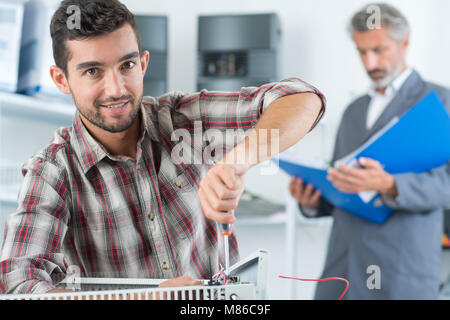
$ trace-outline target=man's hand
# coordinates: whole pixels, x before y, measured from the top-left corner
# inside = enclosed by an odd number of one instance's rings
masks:
[[[157,286],[161,288],[166,287],[187,286],[201,285],[201,281],[193,279],[193,278],[187,275],[183,275],[183,276],[176,278],[167,280],[161,283]]]
[[[55,288],[50,290],[49,289],[48,293],[73,293],[74,291],[69,289],[59,288]]]
[[[194,279],[187,275],[182,276],[177,278],[167,280],[159,284],[158,288],[176,287],[193,286],[202,284],[201,281]],[[176,294],[178,294],[177,299],[182,299],[181,292],[164,292],[161,295],[161,292],[156,292],[155,296],[151,295],[150,300],[168,300],[166,299],[174,300]],[[197,299],[203,300],[203,295],[201,292],[200,295]],[[188,296],[188,291],[185,291],[185,296]],[[170,297],[169,294],[170,293]]]
[[[310,184],[308,184],[305,187],[301,178],[292,177],[289,186],[289,190],[293,198],[297,200],[301,205],[308,206],[313,208],[318,209],[321,192],[320,190],[314,190],[314,187]]]
[[[200,187],[198,191],[198,195],[202,209],[206,217],[222,224],[233,224],[235,221],[234,210],[237,208],[239,200],[245,187],[244,176],[249,169],[249,165],[237,164],[228,164],[225,162],[219,162],[212,168],[208,172],[200,183]]]
[[[385,171],[381,164],[375,160],[367,158],[360,158],[359,163],[365,168],[355,168],[349,167],[343,164],[338,164],[338,170],[332,169],[334,168],[329,169],[327,178],[331,181],[336,188],[345,193],[357,193],[368,190],[375,190],[383,194],[387,194],[396,197],[398,193],[395,183],[394,177]]]
[[[323,100],[315,93],[307,92],[288,95],[274,100],[266,109],[250,133],[218,163],[211,169],[200,183],[198,195],[202,209],[206,217],[222,224],[231,224],[235,222],[234,211],[237,207],[241,195],[244,189],[244,175],[251,167],[271,158],[298,142],[303,136],[307,134],[323,112]]]

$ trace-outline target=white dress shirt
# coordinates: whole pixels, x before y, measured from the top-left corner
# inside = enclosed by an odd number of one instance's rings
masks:
[[[379,117],[395,96],[398,92],[406,80],[410,75],[412,73],[412,69],[408,67],[405,71],[400,74],[386,89],[384,94],[379,93],[373,86],[370,88],[368,94],[371,98],[368,108],[366,123],[367,129],[370,129]]]

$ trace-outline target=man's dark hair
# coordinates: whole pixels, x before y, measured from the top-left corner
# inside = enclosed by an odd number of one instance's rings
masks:
[[[135,34],[138,44],[139,52],[141,52],[141,44],[139,32],[133,15],[126,6],[116,0],[63,0],[51,19],[50,31],[52,39],[53,54],[55,63],[67,75],[67,64],[71,57],[70,53],[67,47],[67,40],[85,39],[108,34],[122,27],[127,23],[130,24]],[[67,21],[73,18],[74,12],[79,15],[79,24],[74,27]]]

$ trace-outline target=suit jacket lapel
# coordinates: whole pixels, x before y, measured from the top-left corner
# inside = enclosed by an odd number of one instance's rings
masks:
[[[356,105],[353,105],[352,110],[347,116],[343,117],[341,121],[334,149],[332,160],[333,164],[337,160],[345,156],[354,150],[362,144],[363,139],[367,132],[366,125],[367,112],[370,101],[370,95],[366,95],[355,101]]]
[[[416,71],[413,71],[393,99],[385,109],[370,129],[366,131],[363,141],[365,141],[384,126],[392,119],[396,116],[401,116],[417,103],[421,96],[423,96],[425,87],[425,83]],[[366,124],[366,119],[364,119],[362,123]]]
[[[354,130],[354,134],[360,137],[361,138],[365,137],[365,136],[367,132],[366,121],[367,119],[368,109],[371,99],[370,95],[366,95],[361,102],[361,106],[356,109],[359,111],[354,117],[354,124],[355,126],[353,130]]]

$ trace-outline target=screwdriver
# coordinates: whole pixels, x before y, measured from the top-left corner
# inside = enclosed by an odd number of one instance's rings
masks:
[[[231,234],[231,228],[230,224],[221,224],[221,234],[224,238],[224,248],[225,266],[225,270],[224,274],[228,276],[229,270],[229,237]]]

